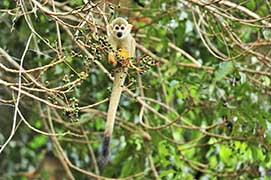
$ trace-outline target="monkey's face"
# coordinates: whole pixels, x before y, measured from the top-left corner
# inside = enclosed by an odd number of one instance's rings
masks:
[[[125,39],[129,34],[131,31],[131,29],[132,25],[130,24],[113,24],[115,25],[111,26],[111,30],[113,35],[114,35],[114,37],[121,40],[121,39]]]

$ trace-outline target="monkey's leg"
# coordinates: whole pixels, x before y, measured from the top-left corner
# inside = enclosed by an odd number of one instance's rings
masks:
[[[115,67],[117,64],[117,62],[113,53],[109,53],[108,56],[108,60],[110,64],[111,64]]]

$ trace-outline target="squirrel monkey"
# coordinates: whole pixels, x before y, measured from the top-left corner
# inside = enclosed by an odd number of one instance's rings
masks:
[[[135,58],[135,39],[131,35],[131,31],[132,25],[127,22],[124,18],[119,17],[114,19],[111,24],[107,26],[108,35],[108,39],[110,44],[112,48],[112,52],[109,52],[108,59],[109,63],[113,65],[116,68],[114,76],[113,86],[108,109],[106,125],[104,133],[104,137],[102,150],[102,154],[101,165],[107,164],[109,156],[110,146],[110,141],[112,134],[117,110],[123,86],[126,76],[127,66],[119,62],[118,59],[120,58],[129,63],[129,58]]]

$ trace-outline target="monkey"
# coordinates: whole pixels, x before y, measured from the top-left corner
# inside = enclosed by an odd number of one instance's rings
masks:
[[[104,138],[102,148],[102,158],[100,162],[101,166],[106,165],[108,161],[110,150],[110,142],[113,131],[114,124],[117,110],[126,76],[127,70],[127,66],[122,64],[118,60],[119,56],[125,61],[129,61],[129,58],[135,58],[135,45],[136,43],[134,39],[131,34],[132,25],[127,22],[124,18],[118,17],[112,21],[112,23],[107,26],[108,36],[108,41],[112,48],[112,52],[109,52],[108,56],[108,60],[110,64],[112,64],[115,69],[113,85],[111,94],[108,108],[106,124],[104,134]]]

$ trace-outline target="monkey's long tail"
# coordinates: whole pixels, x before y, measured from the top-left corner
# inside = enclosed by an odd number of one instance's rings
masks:
[[[102,148],[102,156],[100,161],[100,165],[103,166],[107,164],[109,159],[110,151],[110,142],[113,131],[116,114],[121,95],[126,75],[126,69],[124,68],[121,68],[117,69],[115,74],[114,77],[113,86],[108,109],[106,125],[104,134],[104,138]]]

